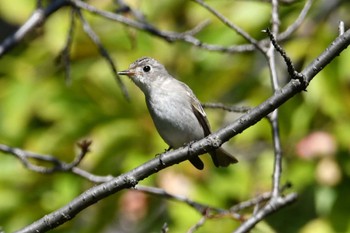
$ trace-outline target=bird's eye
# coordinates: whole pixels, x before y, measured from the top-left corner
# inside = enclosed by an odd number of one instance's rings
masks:
[[[147,65],[148,66],[144,66],[143,69],[144,72],[149,72],[151,69],[151,67]]]

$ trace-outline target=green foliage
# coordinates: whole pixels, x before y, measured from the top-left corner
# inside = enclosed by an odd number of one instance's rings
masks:
[[[69,24],[69,10],[61,9],[48,19],[37,33],[0,59],[0,143],[43,154],[51,154],[64,161],[72,161],[77,150],[76,143],[85,138],[93,140],[91,151],[79,166],[97,175],[118,175],[142,164],[167,148],[156,131],[146,109],[142,94],[127,78],[123,78],[131,97],[130,103],[125,99],[116,83],[108,65],[77,23],[71,57],[71,84],[67,85],[64,76],[64,67],[56,64],[55,60],[65,43]],[[349,72],[350,52],[348,49],[322,71],[312,82],[307,92],[297,96],[280,108],[281,139],[285,158],[283,180],[292,182],[293,188],[301,195],[297,203],[275,214],[259,225],[253,232],[350,232],[350,226],[348,222],[350,164],[349,158],[350,118]],[[201,50],[183,42],[169,43],[150,35],[83,12],[120,69],[124,69],[138,57],[151,56],[162,62],[172,74],[188,84],[194,91],[201,101],[256,106],[272,94],[267,66],[263,56],[254,53],[229,55]],[[270,190],[273,158],[271,131],[267,122],[263,120],[226,144],[228,150],[236,153],[241,162],[226,169],[214,168],[207,159],[205,171],[197,171],[187,162],[174,166],[164,182],[166,173],[162,172],[141,182],[143,184],[164,187],[164,183],[192,199],[214,206],[225,208]],[[37,174],[22,167],[17,159],[5,154],[0,154],[0,224],[6,233],[16,230],[61,207],[94,184],[73,175],[59,173],[52,175]],[[125,224],[132,224],[134,232],[159,232],[164,222],[168,223],[170,232],[185,232],[200,219],[201,215],[182,203],[144,196],[128,200],[129,191],[124,191],[102,201],[84,211],[68,223],[52,232],[102,232],[113,229],[125,229]],[[165,30],[185,31],[208,18],[213,22],[197,36],[203,41],[228,45],[246,43],[242,38],[222,24],[205,10],[191,1],[143,1],[139,7],[155,25]],[[306,65],[328,46],[330,41],[337,36],[337,22],[343,18],[349,20],[347,2],[332,11],[330,16],[322,12],[320,0],[313,7],[306,21],[293,37],[282,44],[300,69]],[[260,31],[270,25],[270,5],[256,1],[208,1],[212,6],[255,37],[261,39],[267,36]],[[297,150],[298,143],[315,131],[325,132],[333,141],[335,149],[331,152],[321,155],[303,156]],[[0,18],[10,24],[21,25],[32,10],[36,1],[17,1],[0,1]],[[240,222],[225,218],[208,220],[197,232],[231,232]],[[305,1],[281,7],[281,20],[283,29],[295,20]],[[237,118],[238,114],[231,114],[218,110],[207,110],[213,128],[217,129]],[[288,79],[283,62],[279,65],[282,85]],[[95,1],[98,6],[112,11],[116,8],[113,4]],[[320,141],[312,141],[317,145],[322,145]],[[328,176],[328,171],[335,171]]]

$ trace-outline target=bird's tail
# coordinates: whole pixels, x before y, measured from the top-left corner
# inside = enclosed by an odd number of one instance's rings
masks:
[[[237,163],[238,161],[235,157],[223,149],[221,148],[219,148],[214,151],[211,151],[210,154],[214,164],[217,167],[226,167],[230,165],[230,164]]]

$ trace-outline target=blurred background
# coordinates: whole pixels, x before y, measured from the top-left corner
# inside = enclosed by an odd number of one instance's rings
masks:
[[[81,23],[77,19],[71,54],[71,80],[66,80],[63,66],[58,57],[65,44],[69,26],[69,9],[64,7],[49,17],[46,22],[12,50],[0,59],[0,143],[38,153],[52,155],[69,163],[78,152],[77,143],[84,139],[92,139],[91,150],[79,167],[98,175],[119,175],[151,159],[168,147],[159,136],[148,113],[142,92],[126,77],[122,77],[131,97],[130,102],[123,96],[108,65],[81,27]],[[300,196],[297,202],[279,211],[258,224],[252,232],[322,232],[350,232],[350,70],[350,53],[349,48],[318,74],[306,91],[294,97],[280,108],[280,128],[284,156],[282,182],[291,182],[293,186],[289,191],[296,191]],[[131,62],[142,56],[154,57],[166,66],[169,72],[189,85],[202,102],[221,102],[229,105],[256,106],[273,94],[266,59],[258,52],[228,54],[203,50],[182,42],[169,43],[144,32],[138,31],[83,11],[85,16],[120,70],[126,69]],[[160,187],[166,190],[212,206],[226,208],[270,190],[273,161],[271,130],[267,120],[263,120],[225,144],[225,148],[239,158],[240,163],[225,169],[214,167],[205,154],[205,169],[197,172],[188,161],[171,167],[143,180],[140,184]],[[5,233],[17,230],[61,207],[95,184],[69,173],[39,174],[28,170],[13,156],[0,153],[0,225]],[[200,214],[182,203],[171,201],[139,192],[125,190],[109,197],[82,212],[72,220],[51,232],[159,232],[166,221],[171,232],[185,232],[201,218]],[[282,45],[300,71],[326,48],[338,34],[339,21],[344,20],[346,28],[350,27],[350,2],[345,0],[319,0],[315,2],[301,27]],[[223,45],[237,45],[246,43],[243,39],[196,3],[185,0],[139,1],[125,1],[145,14],[148,20],[162,30],[183,32],[208,19],[212,22],[196,36],[204,42]],[[258,40],[266,37],[262,30],[270,26],[271,5],[265,1],[211,1],[206,2]],[[0,1],[0,42],[10,35],[28,19],[37,4],[34,0]],[[294,22],[306,2],[301,0],[280,5],[281,32]],[[241,223],[229,218],[209,219],[197,232],[230,232]],[[214,131],[235,120],[240,114],[211,109],[205,109]],[[101,10],[115,11],[118,7],[113,1],[101,0],[87,1]],[[285,66],[277,55],[281,87],[288,81]]]

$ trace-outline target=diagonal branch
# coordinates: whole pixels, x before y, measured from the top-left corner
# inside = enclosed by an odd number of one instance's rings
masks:
[[[231,216],[231,217],[239,220],[243,217],[234,211],[222,209],[197,202],[194,201],[186,197],[172,194],[162,189],[154,187],[151,187],[138,185],[133,188],[139,191],[140,191],[154,195],[156,195],[184,203],[191,207],[203,215],[206,213],[210,212],[214,212],[217,214],[226,214]]]
[[[106,60],[110,67],[116,80],[124,95],[129,101],[130,98],[128,92],[125,85],[124,84],[117,73],[117,69],[113,60],[106,49],[105,49],[100,40],[98,36],[93,30],[90,25],[86,20],[80,10],[81,9],[76,9],[76,12],[80,19],[83,25],[83,28],[85,32],[93,42],[98,48],[99,52],[104,59]]]
[[[35,10],[27,21],[12,35],[5,39],[0,45],[0,58],[20,42],[21,42],[26,35],[44,22],[47,17],[61,8],[68,5],[68,2],[65,0],[54,0],[48,7],[43,9],[39,8]],[[39,1],[38,4],[40,6],[41,1]]]
[[[232,29],[240,35],[246,40],[252,44],[255,48],[259,50],[263,53],[265,52],[263,47],[258,43],[258,41],[253,38],[246,32],[242,29],[236,25],[232,23],[220,13],[213,8],[211,7],[203,1],[201,0],[192,0],[194,1],[209,11],[225,24],[227,26]]]
[[[289,194],[284,197],[279,197],[273,202],[271,202],[262,209],[260,210],[235,230],[234,233],[244,233],[248,232],[259,222],[267,216],[275,212],[275,211],[292,203],[297,199],[297,194],[293,193]]]
[[[300,26],[304,21],[312,5],[313,1],[314,0],[307,0],[302,10],[296,20],[284,31],[277,36],[277,38],[279,41],[284,40],[292,35]]]

